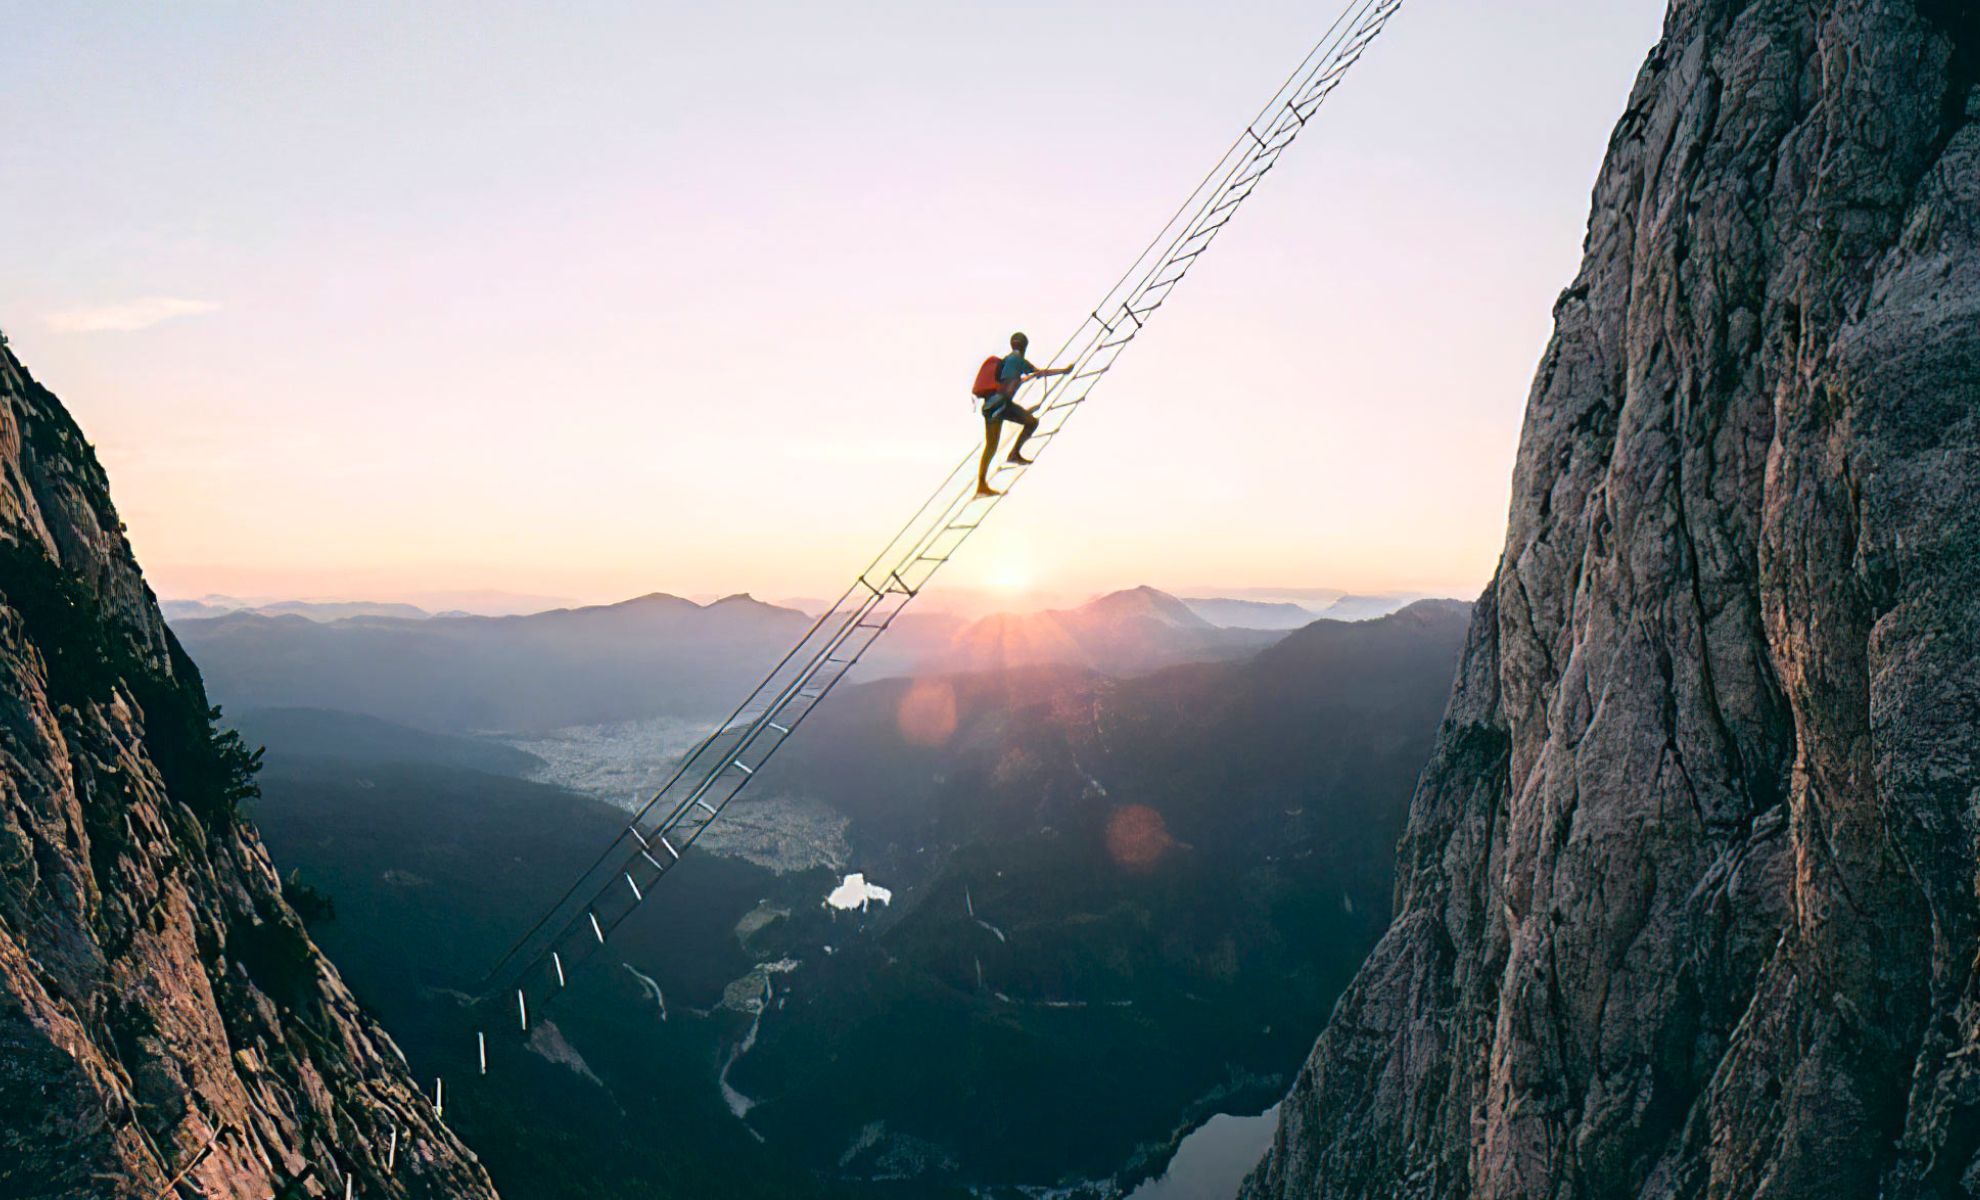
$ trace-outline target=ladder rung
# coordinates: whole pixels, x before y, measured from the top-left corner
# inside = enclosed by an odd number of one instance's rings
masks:
[[[1212,215],[1234,205],[1250,195],[1253,188],[1249,186],[1243,187],[1233,184],[1224,190],[1223,194],[1226,199],[1216,207],[1211,209],[1208,215]]]
[[[1233,185],[1235,187],[1254,182],[1270,171],[1276,165],[1276,161],[1264,164],[1236,181]]]
[[[940,563],[948,561],[948,556],[920,555],[914,561],[919,562],[926,561]]]
[[[643,849],[639,852],[641,857],[651,865],[656,871],[664,874],[667,868],[656,859],[652,857],[648,851]]]
[[[1341,78],[1358,60],[1359,55],[1357,51],[1354,57],[1344,58],[1313,81],[1316,89],[1323,87],[1331,92],[1331,85]]]
[[[559,987],[567,987],[567,981],[560,954],[553,950],[551,956]]]
[[[1212,235],[1229,222],[1231,216],[1225,216],[1223,219],[1190,234],[1184,241],[1192,241]]]
[[[603,946],[605,940],[605,936],[596,916],[595,911],[587,910],[587,915],[592,930],[598,943]]]
[[[1165,301],[1158,301],[1139,310],[1129,310],[1140,316],[1145,316],[1160,308]]]
[[[730,764],[747,776],[755,774],[754,769],[738,760]]]
[[[679,852],[663,834],[658,839],[661,844],[675,861],[679,860],[681,856]]]
[[[1353,67],[1360,57],[1360,52],[1366,48],[1365,43],[1355,49],[1351,56],[1342,59],[1333,67],[1314,80],[1312,90],[1317,93],[1318,99],[1322,99],[1337,87],[1348,70]]]
[[[1209,211],[1206,215],[1213,216],[1236,206],[1249,196],[1250,190],[1231,193],[1225,201]]]
[[[1099,368],[1095,370],[1082,373],[1071,376],[1069,382],[1076,382],[1079,380],[1103,375],[1110,369],[1112,364],[1107,365],[1109,366]]]
[[[1338,55],[1352,56],[1357,54],[1368,45],[1381,30],[1382,25],[1390,14],[1386,11],[1370,12],[1360,36],[1348,44],[1346,50],[1336,51]],[[1392,8],[1392,5],[1384,5],[1377,8]]]
[[[622,874],[633,894],[636,902],[643,902],[643,895],[640,890],[629,871]]]
[[[1347,68],[1353,66],[1352,61],[1337,66],[1328,72],[1316,78],[1308,85],[1306,97],[1300,103],[1315,108],[1323,103],[1340,84]]]
[[[788,736],[792,730],[782,725],[775,722],[767,722],[769,727],[776,730],[781,734]]]
[[[1123,346],[1132,341],[1134,336],[1133,332],[1115,341],[1104,343],[1098,348],[1103,350],[1118,346]]]
[[[717,810],[704,799],[698,797],[694,800],[694,804],[708,812],[712,816],[719,815]]]
[[[959,523],[952,523],[945,527],[948,530],[958,530],[962,531],[973,530],[979,526],[982,522]],[[1073,378],[1079,378],[1082,376],[1076,376]]]
[[[1389,13],[1383,12],[1368,26],[1360,37],[1348,45],[1347,49],[1339,53],[1344,56],[1337,69],[1343,71],[1354,63],[1365,49],[1381,31]]]

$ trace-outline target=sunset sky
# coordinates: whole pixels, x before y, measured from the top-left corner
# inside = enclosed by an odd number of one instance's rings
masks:
[[[10,7],[0,115],[11,185],[0,193],[8,260],[0,323],[28,368],[62,397],[99,449],[144,568],[161,593],[395,599],[485,589],[595,602],[643,592],[834,595],[981,431],[965,393],[977,362],[1021,327],[1043,351],[1076,324],[1335,14],[1332,2],[1089,0],[1009,3],[260,5],[220,3]],[[1331,587],[1475,594],[1499,551],[1518,421],[1556,296],[1574,274],[1595,168],[1661,15],[1662,0],[1412,0],[1033,477],[943,577],[954,586],[1073,592],[1119,587]]]

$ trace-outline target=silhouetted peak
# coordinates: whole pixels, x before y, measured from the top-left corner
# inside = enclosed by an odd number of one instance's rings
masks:
[[[1152,587],[1145,585],[1103,595],[1074,610],[1078,615],[1104,618],[1113,620],[1151,618],[1176,626],[1210,628],[1211,624],[1195,613],[1180,599]]]

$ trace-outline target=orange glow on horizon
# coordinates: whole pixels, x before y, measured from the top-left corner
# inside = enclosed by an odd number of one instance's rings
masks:
[[[154,4],[79,23],[55,5],[19,14],[36,66],[0,83],[37,115],[12,164],[37,185],[0,195],[0,226],[14,230],[0,329],[96,446],[148,581],[163,597],[401,601],[433,610],[611,602],[656,591],[782,600],[836,595],[983,431],[965,385],[981,359],[1026,327],[1041,365],[1281,77],[1318,18],[1291,0],[1261,0],[1208,40],[1193,5],[1138,5],[1130,38],[1112,4],[1039,8],[1022,88],[958,87],[955,68],[1008,13],[985,4],[920,6],[911,22],[884,6],[615,5],[578,21],[387,5],[353,21],[338,6],[220,6],[201,23]],[[1448,5],[1437,20],[1401,22],[1227,234],[1175,303],[940,581],[1030,610],[1141,584],[1189,597],[1277,587],[1476,596],[1499,555],[1521,415],[1559,291],[1581,262],[1589,183],[1666,5],[1539,0],[1515,23],[1491,5]],[[981,148],[1029,130],[1023,170],[985,170]],[[105,187],[145,163],[143,188]],[[131,100],[150,81],[170,81],[150,105]],[[1188,64],[1187,86],[1149,57]]]

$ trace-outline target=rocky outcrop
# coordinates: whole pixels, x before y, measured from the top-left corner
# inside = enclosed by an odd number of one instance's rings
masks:
[[[1980,30],[1980,5],[1967,0],[1677,0],[1616,132],[1596,192],[1584,269],[1556,307],[1557,331],[1530,397],[1501,568],[1477,611],[1456,690],[1400,850],[1396,921],[1342,1001],[1287,1101],[1274,1149],[1246,1185],[1247,1197],[1894,1197],[1980,1195],[1980,910]]]
[[[28,375],[0,340],[0,1197],[200,1197],[254,1200],[352,1193],[367,1197],[492,1197],[495,1193],[475,1159],[432,1115],[387,1036],[365,1016],[310,940],[239,805],[253,793],[252,758],[235,738],[215,732],[198,674],[166,628],[123,535],[92,449],[57,400]]]

